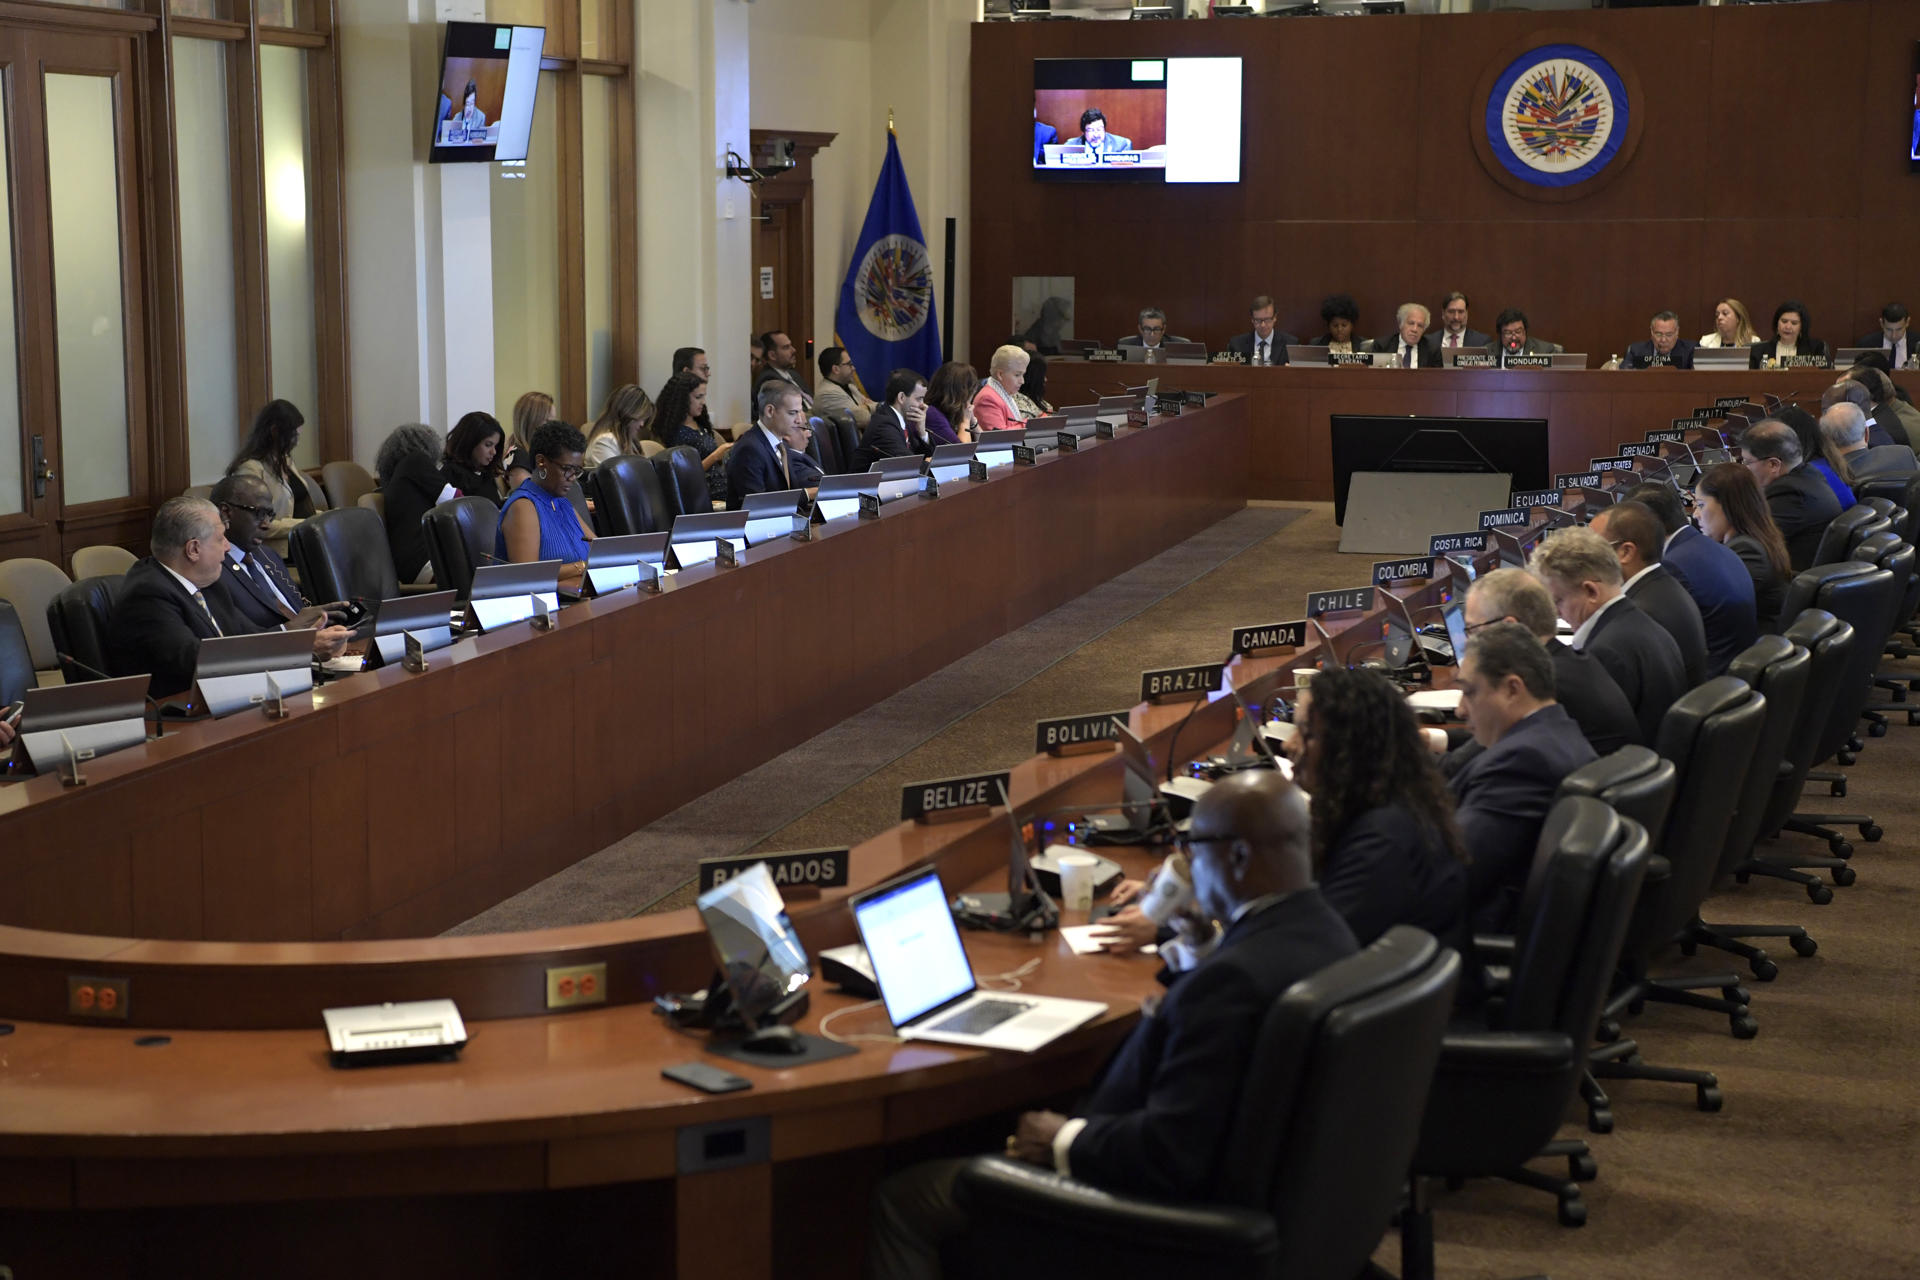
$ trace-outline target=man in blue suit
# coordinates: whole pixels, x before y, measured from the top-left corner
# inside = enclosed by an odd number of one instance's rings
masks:
[[[754,428],[742,434],[726,460],[730,510],[741,510],[746,495],[794,488],[786,441],[797,432],[806,412],[801,390],[785,381],[771,378],[762,382],[758,398],[758,422]]]
[[[1626,497],[1649,508],[1667,532],[1659,563],[1687,591],[1698,607],[1705,632],[1707,651],[1706,673],[1709,677],[1724,674],[1733,658],[1756,640],[1759,633],[1754,582],[1736,552],[1702,533],[1688,521],[1676,489],[1664,484],[1648,483],[1636,486]]]

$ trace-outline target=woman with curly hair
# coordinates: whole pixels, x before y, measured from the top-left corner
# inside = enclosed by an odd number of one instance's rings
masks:
[[[660,393],[652,423],[655,438],[668,448],[683,445],[691,447],[699,454],[712,500],[723,504],[727,500],[728,490],[724,462],[734,444],[720,441],[713,429],[706,407],[707,383],[688,370],[672,376]]]

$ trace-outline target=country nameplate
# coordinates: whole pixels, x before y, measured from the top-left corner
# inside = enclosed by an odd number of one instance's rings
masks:
[[[1827,357],[1819,355],[1796,355],[1779,359],[1779,367],[1787,369],[1806,368],[1823,369],[1831,367],[1831,362]]]
[[[1658,453],[1657,445],[1652,443],[1623,443],[1617,446],[1617,452],[1618,456],[1630,458],[1635,457],[1655,457]]]
[[[922,485],[918,495],[923,499],[936,499],[940,497],[939,483],[935,475],[929,473],[922,476]]]
[[[858,495],[859,505],[858,516],[862,519],[876,519],[880,517],[882,503],[877,493],[869,492],[863,492]]]
[[[1600,472],[1611,470],[1632,470],[1634,465],[1634,459],[1627,456],[1610,457],[1590,459],[1590,467],[1593,471]]]
[[[1151,416],[1143,407],[1138,409],[1128,409],[1127,414],[1127,421],[1130,426],[1144,428],[1150,424]]]
[[[1441,556],[1463,551],[1472,552],[1484,551],[1486,547],[1486,535],[1484,531],[1474,531],[1433,535],[1430,539],[1429,555],[1434,556]]]
[[[1223,687],[1224,664],[1217,662],[1145,671],[1140,678],[1141,700],[1154,703],[1196,700]]]
[[[1104,419],[1096,419],[1094,426],[1094,434],[1096,439],[1112,439],[1115,435],[1115,426],[1111,421]],[[1131,411],[1129,411],[1129,419],[1131,419]]]
[[[1001,771],[911,783],[902,790],[901,820],[919,823],[950,821],[983,814],[997,804],[1010,787],[1010,771]]]
[[[1727,416],[1727,409],[1717,405],[1695,407],[1690,412],[1692,417],[1705,420],[1720,419],[1724,420]]]
[[[1313,592],[1307,594],[1305,611],[1310,618],[1332,613],[1368,610],[1373,606],[1375,598],[1374,587],[1370,585],[1359,587]]]
[[[1513,491],[1510,495],[1510,509],[1526,510],[1541,506],[1558,506],[1560,499],[1560,488],[1565,486],[1557,486],[1553,489],[1529,491]]]
[[[1037,451],[1030,446],[1026,445],[1013,445],[1012,450],[1014,465],[1027,466],[1035,465],[1037,461]]]
[[[1603,483],[1600,473],[1589,471],[1578,473],[1556,473],[1555,484],[1556,489],[1583,488],[1589,487],[1597,488]]]
[[[1061,431],[1056,434],[1057,447],[1059,452],[1064,453],[1077,452],[1079,448],[1079,437],[1071,431]]]
[[[845,887],[849,882],[849,848],[839,847],[699,859],[698,864],[698,891],[703,893],[764,862],[775,884],[787,898],[828,887]]]
[[[989,479],[988,468],[984,462],[977,458],[969,459],[968,470],[968,479],[975,483],[985,483]]]
[[[1126,710],[1039,720],[1036,726],[1035,752],[1055,757],[1105,751],[1118,740],[1118,725],[1126,723],[1129,714]]]
[[[1528,510],[1523,508],[1482,511],[1479,516],[1479,525],[1481,530],[1522,526],[1529,523]]]
[[[1387,583],[1418,580],[1430,580],[1433,576],[1433,558],[1430,556],[1373,562],[1370,575],[1374,585],[1379,586]]]
[[[1506,358],[1506,367],[1510,369],[1550,369],[1552,365],[1551,357],[1547,355],[1513,355]]]
[[[718,568],[727,569],[739,568],[741,558],[731,539],[721,536],[715,542],[715,563]]]
[[[1748,402],[1744,396],[1731,396],[1729,397],[1716,397],[1714,404],[1715,410],[1720,410],[1736,408]]]
[[[1686,429],[1706,429],[1705,420],[1680,418],[1673,420],[1672,428],[1663,430],[1652,430],[1645,432],[1643,437],[1646,442],[1656,444],[1670,442],[1683,442]]]
[[[1300,648],[1305,642],[1306,622],[1302,620],[1234,627],[1231,634],[1230,652],[1239,655],[1253,656],[1283,648]]]
[[[1372,363],[1370,353],[1354,352],[1330,352],[1328,356],[1328,364],[1333,366],[1356,365],[1368,365]]]

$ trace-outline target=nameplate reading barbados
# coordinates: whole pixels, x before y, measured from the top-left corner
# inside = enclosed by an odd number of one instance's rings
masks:
[[[788,893],[800,890],[847,886],[849,873],[850,849],[841,847],[701,859],[698,864],[698,888],[702,893],[741,874],[761,862],[766,864],[776,886]]]
[[[1162,702],[1196,700],[1223,687],[1224,663],[1210,663],[1142,672],[1141,679],[1141,700],[1151,702]]]
[[[1010,771],[994,772],[907,784],[902,793],[901,820],[922,823],[961,819],[978,814],[999,803],[1010,791]]]
[[[1037,722],[1035,752],[1055,756],[1090,753],[1107,749],[1118,738],[1118,725],[1127,723],[1129,713],[1125,710],[1041,720]]]
[[[1231,634],[1230,651],[1237,655],[1255,655],[1281,648],[1298,648],[1304,646],[1306,627],[1304,620],[1235,627]]]

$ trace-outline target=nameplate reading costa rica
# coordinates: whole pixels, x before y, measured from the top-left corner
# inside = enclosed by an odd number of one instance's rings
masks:
[[[1372,564],[1371,577],[1375,585],[1392,582],[1430,579],[1433,575],[1433,558],[1424,557],[1376,562]]]
[[[1207,693],[1220,690],[1223,686],[1224,663],[1211,663],[1142,672],[1141,680],[1141,700],[1152,702],[1179,701],[1198,699]]]
[[[1527,508],[1481,511],[1479,518],[1479,525],[1482,530],[1520,526],[1526,525],[1529,521]]]
[[[1305,643],[1306,623],[1302,620],[1235,627],[1231,633],[1230,652],[1239,655],[1250,655],[1284,647],[1299,648]]]
[[[1555,475],[1555,489],[1582,488],[1599,488],[1603,480],[1599,473],[1590,471],[1579,473],[1562,473]]]
[[[1486,549],[1486,536],[1484,531],[1474,531],[1433,535],[1430,539],[1430,556],[1439,556],[1465,551],[1480,552]]]
[[[698,891],[704,892],[739,875],[761,862],[766,864],[776,886],[787,893],[799,890],[846,886],[849,881],[849,849],[842,847],[700,859],[698,865]]]
[[[901,820],[922,823],[962,818],[1000,803],[1001,796],[1010,790],[1010,770],[913,783],[902,788]]]
[[[1128,711],[1117,711],[1041,720],[1037,722],[1035,752],[1055,756],[1080,754],[1104,750],[1117,739],[1117,725],[1127,722]]]
[[[1533,491],[1513,491],[1510,496],[1510,509],[1525,510],[1540,506],[1558,506],[1560,499],[1560,486],[1553,489]]]
[[[1305,612],[1310,617],[1317,617],[1324,614],[1365,610],[1371,608],[1375,600],[1374,589],[1370,583],[1368,586],[1308,593]]]

